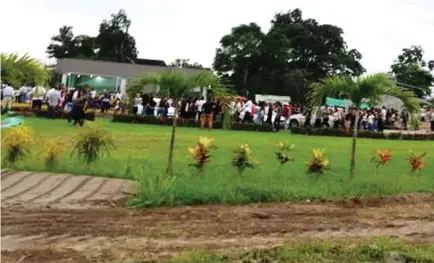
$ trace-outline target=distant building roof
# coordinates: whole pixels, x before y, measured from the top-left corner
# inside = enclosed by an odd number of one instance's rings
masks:
[[[158,66],[162,66],[166,67],[167,65],[163,60],[159,60],[147,59],[138,58],[134,60],[134,63],[140,65]]]

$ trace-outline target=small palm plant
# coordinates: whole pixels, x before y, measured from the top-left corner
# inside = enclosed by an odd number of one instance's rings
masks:
[[[189,157],[195,161],[195,163],[191,165],[197,168],[198,172],[203,172],[204,167],[207,162],[209,162],[211,156],[209,154],[211,150],[217,148],[214,144],[212,139],[205,137],[200,137],[196,146],[192,147],[188,147]]]
[[[314,83],[311,87],[311,92],[309,98],[312,107],[316,107],[321,106],[327,97],[335,97],[339,94],[343,94],[347,97],[350,98],[356,111],[355,118],[355,123],[358,124],[359,115],[359,111],[364,103],[367,103],[374,107],[381,101],[384,95],[391,96],[400,99],[407,110],[411,113],[416,111],[419,107],[419,103],[415,98],[413,92],[407,91],[400,88],[385,74],[380,73],[358,78],[355,80],[348,76],[335,76],[324,79],[317,83]],[[358,125],[354,125],[351,149],[350,168],[350,179],[354,178],[355,172],[356,148],[356,141],[358,133]]]
[[[22,125],[15,127],[6,129],[2,135],[2,146],[5,148],[5,152],[3,156],[5,162],[10,164],[13,166],[20,160],[27,156],[30,151],[30,147],[34,140],[34,134],[31,129],[24,125]]]
[[[220,82],[220,79],[211,72],[205,72],[190,76],[187,76],[173,68],[171,72],[159,75],[147,75],[137,78],[130,82],[129,86],[127,88],[127,92],[133,99],[136,93],[142,91],[146,85],[154,85],[160,87],[160,93],[169,97],[173,100],[174,112],[171,137],[169,148],[169,152],[166,171],[167,174],[173,174],[173,157],[176,133],[177,117],[179,109],[178,108],[178,103],[183,96],[187,93],[198,87],[202,88],[206,88],[220,94],[225,91]]]
[[[85,162],[88,167],[93,163],[100,159],[105,155],[109,155],[111,151],[115,149],[116,147],[111,137],[106,130],[100,127],[91,127],[89,126],[74,135],[73,140],[74,146],[70,156],[77,155],[79,159]]]
[[[383,166],[385,165],[391,160],[392,156],[392,150],[390,149],[384,150],[386,151],[377,150],[374,152],[374,156],[371,158],[371,162],[377,163],[376,168],[380,167],[378,166]]]
[[[54,137],[56,138],[49,139],[45,144],[43,150],[44,162],[47,168],[51,169],[55,167],[57,165],[60,154],[64,151],[64,144],[61,137]]]

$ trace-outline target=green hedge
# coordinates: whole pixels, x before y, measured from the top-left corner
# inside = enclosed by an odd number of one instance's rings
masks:
[[[150,116],[143,116],[122,114],[120,115],[113,115],[113,122],[130,123],[146,124],[161,125],[172,125],[172,118],[166,118]],[[272,132],[273,130],[270,125],[262,125],[246,123],[233,123],[231,130],[257,131],[262,132]],[[200,127],[200,123],[199,123],[193,119],[182,119],[178,118],[177,122],[177,126],[182,127],[192,127],[196,128]],[[222,129],[222,122],[213,122],[213,129]]]
[[[399,132],[401,131],[391,132],[386,134],[382,132],[370,131],[358,131],[358,138],[383,139],[389,139],[412,140],[425,140],[434,141],[434,133],[428,134],[406,134]],[[344,132],[343,130],[337,129],[313,129],[309,128],[293,127],[291,129],[291,133],[296,134],[319,136],[345,137],[352,137],[352,131],[348,132]]]

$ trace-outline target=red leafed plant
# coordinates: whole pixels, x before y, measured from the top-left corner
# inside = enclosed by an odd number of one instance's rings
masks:
[[[424,157],[425,157],[427,153],[426,152],[422,154],[418,155],[414,153],[414,152],[410,150],[410,153],[407,159],[411,167],[412,171],[413,172],[417,171],[421,171],[424,167]]]
[[[390,160],[392,156],[392,150],[390,149],[388,149],[384,151],[376,150],[374,155],[371,160],[371,162],[377,163],[376,169],[377,168],[381,165],[383,165],[387,164]]]
[[[213,139],[211,139],[204,137],[200,137],[196,146],[192,147],[188,147],[189,157],[195,161],[195,163],[191,165],[194,166],[199,170],[197,171],[202,172],[204,167],[207,162],[209,162],[210,157],[209,153],[211,149],[215,149],[216,148],[214,144],[213,143]]]

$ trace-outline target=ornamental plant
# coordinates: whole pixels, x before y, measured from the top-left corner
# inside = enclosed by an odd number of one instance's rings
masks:
[[[14,166],[18,160],[22,159],[27,156],[30,151],[30,147],[34,140],[34,135],[33,130],[24,125],[20,125],[15,127],[6,129],[2,135],[2,145],[5,149],[4,156],[3,154],[4,161]]]
[[[410,153],[407,159],[411,167],[411,170],[412,172],[419,171],[423,170],[424,166],[424,159],[427,153],[425,152],[421,154],[416,154],[411,150],[410,149]]]
[[[312,152],[312,156],[310,160],[306,163],[306,165],[308,169],[308,173],[316,173],[323,174],[324,170],[329,167],[329,162],[326,158],[325,155],[326,149],[313,149]]]
[[[112,138],[104,128],[98,127],[88,126],[73,136],[73,149],[71,153],[71,157],[76,154],[80,161],[81,159],[89,167],[93,163],[100,159],[105,155],[109,155],[111,151],[115,149],[116,147]]]
[[[64,144],[61,137],[56,137],[51,139],[50,139],[46,142],[44,146],[43,151],[44,162],[47,168],[52,169],[58,162],[59,157],[62,152],[63,152],[64,148]]]
[[[392,150],[390,149],[388,149],[384,151],[377,150],[374,152],[374,156],[371,158],[371,162],[376,163],[377,163],[376,168],[380,167],[378,166],[383,166],[389,162],[392,156]]]
[[[199,137],[199,139],[196,146],[190,147],[188,149],[189,157],[195,161],[195,163],[191,165],[196,167],[199,172],[202,172],[206,163],[209,162],[211,156],[209,154],[212,149],[216,149],[216,147],[213,142],[215,140],[205,137]]]
[[[246,168],[250,168],[253,169],[254,165],[251,156],[252,152],[248,144],[243,144],[239,146],[233,151],[234,155],[232,159],[232,165],[237,169],[240,174],[243,173]]]
[[[286,142],[279,142],[277,146],[276,155],[276,157],[279,162],[281,166],[288,162],[289,161],[294,161],[294,158],[290,157],[289,156],[289,152],[294,148],[294,144],[290,144]]]

